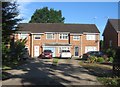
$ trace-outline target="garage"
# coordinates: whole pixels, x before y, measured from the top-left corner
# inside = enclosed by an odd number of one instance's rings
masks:
[[[55,47],[49,47],[45,46],[44,48],[43,46],[43,50],[51,50],[53,52],[52,55],[54,58],[55,56]]]

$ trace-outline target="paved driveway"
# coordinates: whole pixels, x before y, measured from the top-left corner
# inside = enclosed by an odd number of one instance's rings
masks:
[[[89,74],[88,75],[88,70],[84,69],[83,67],[78,64],[78,60],[70,59],[60,59],[58,65],[59,66],[53,66],[52,63],[52,59],[38,59],[40,60],[36,59],[38,60],[32,60],[28,62],[30,63],[21,66],[16,69],[7,71],[12,74],[12,75],[11,79],[6,80],[2,81],[3,85],[19,85],[23,86],[28,85],[57,85],[57,86],[58,87],[58,84],[60,86],[77,85],[100,85],[100,84],[96,79],[96,77]]]

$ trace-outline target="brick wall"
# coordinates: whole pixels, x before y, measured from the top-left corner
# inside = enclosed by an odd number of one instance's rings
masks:
[[[118,46],[118,34],[117,33],[110,23],[108,22],[105,29],[104,34],[104,39],[103,37],[104,41],[104,48],[106,49],[110,47],[110,39],[112,42],[112,47],[115,48]]]

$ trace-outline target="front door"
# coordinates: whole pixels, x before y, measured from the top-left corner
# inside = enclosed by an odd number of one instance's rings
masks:
[[[38,57],[39,55],[39,46],[34,46],[34,57]]]
[[[74,49],[74,53],[75,51],[74,56],[77,56],[78,58],[79,54],[79,47],[77,45]]]

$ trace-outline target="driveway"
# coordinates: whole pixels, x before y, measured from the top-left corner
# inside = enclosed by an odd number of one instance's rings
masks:
[[[61,87],[61,86],[76,85],[102,85],[97,81],[95,76],[91,75],[88,73],[89,71],[85,69],[81,66],[78,64],[78,60],[70,59],[60,59],[58,63],[58,66],[53,66],[52,63],[52,59],[37,59],[35,60],[30,60],[29,63],[25,64],[21,66],[16,69],[7,71],[7,72],[11,74],[13,76],[10,79],[2,81],[2,84],[5,85],[19,85],[23,86],[28,85],[47,85],[45,86],[52,85],[56,85]]]

